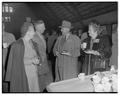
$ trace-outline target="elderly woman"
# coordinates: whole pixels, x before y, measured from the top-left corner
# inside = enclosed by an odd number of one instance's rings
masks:
[[[29,23],[24,23],[21,29],[22,38],[20,39],[12,45],[9,57],[7,70],[6,77],[6,81],[10,81],[10,92],[39,92],[39,87],[37,71],[37,64],[39,64],[39,60],[35,49],[33,43],[34,42],[30,39],[32,39],[35,33],[33,24]]]
[[[109,40],[108,36],[104,35],[102,35],[104,36],[100,35],[101,31],[100,25],[96,23],[98,22],[94,21],[89,24],[89,29],[88,34],[89,32],[89,37],[83,41],[82,45],[81,45],[83,49],[86,54],[85,55],[85,63],[83,65],[83,72],[85,72],[87,74],[91,74],[95,72],[96,71],[101,71],[106,70],[106,69],[108,65],[109,59],[111,55],[110,41]]]

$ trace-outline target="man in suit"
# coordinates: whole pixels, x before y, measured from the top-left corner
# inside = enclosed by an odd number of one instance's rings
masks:
[[[45,29],[45,25],[43,21],[41,20],[40,20],[36,22],[35,22],[34,26],[35,24],[36,34],[34,36],[33,40],[36,44],[36,46],[38,49],[39,50],[38,53],[41,57],[40,58],[40,64],[37,66],[38,68],[39,81],[40,91],[43,92],[43,91],[50,82],[52,82],[52,74],[51,76],[49,65],[47,61],[46,50],[46,42],[43,35],[42,34],[44,33]]]
[[[59,81],[67,79],[69,79],[77,77],[78,73],[79,73],[78,68],[78,56],[80,56],[80,41],[79,37],[78,37],[75,35],[71,34],[70,30],[71,30],[72,27],[71,22],[65,20],[62,22],[62,26],[60,26],[62,34],[62,36],[58,37],[57,41],[56,42],[53,50],[54,54],[54,55],[58,56],[56,58],[56,77],[55,81]]]

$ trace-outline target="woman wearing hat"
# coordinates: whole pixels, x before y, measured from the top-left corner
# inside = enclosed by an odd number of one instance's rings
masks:
[[[111,51],[110,42],[108,36],[102,35],[100,35],[101,31],[102,31],[99,24],[95,21],[91,22],[89,25],[89,29],[88,34],[89,32],[89,37],[83,41],[82,45],[81,46],[86,54],[85,55],[85,63],[83,65],[83,72],[85,72],[87,74],[91,74],[95,72],[96,71],[100,71],[107,70],[105,69],[109,67],[107,67],[108,65],[109,59],[111,55]]]
[[[27,23],[24,23],[21,29],[22,38],[21,38],[14,43],[11,47],[11,49],[8,62],[7,70],[5,80],[10,82],[10,92],[40,92],[39,89],[38,77],[37,72],[37,66],[39,63],[39,56],[38,56],[34,47],[33,42],[31,39],[32,39],[35,33],[33,24],[29,23],[25,22]]]
[[[68,21],[63,21],[62,24],[62,26],[60,26],[62,34],[63,35],[59,37],[56,42],[53,50],[54,54],[57,56],[56,59],[56,69],[55,67],[56,71],[56,76],[55,81],[59,81],[67,79],[69,79],[77,77],[78,73],[78,57],[80,54],[80,39],[76,36],[71,34],[70,30],[72,27],[70,22]]]

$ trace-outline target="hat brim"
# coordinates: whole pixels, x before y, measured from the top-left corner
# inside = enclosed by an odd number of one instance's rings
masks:
[[[72,29],[74,27],[69,27],[63,26],[59,26],[59,28],[65,28],[63,27],[68,28]]]

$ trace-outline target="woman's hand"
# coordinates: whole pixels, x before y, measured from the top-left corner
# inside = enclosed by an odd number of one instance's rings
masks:
[[[96,55],[100,55],[101,54],[97,51],[93,50],[88,50],[86,51],[85,52],[85,53],[90,54]]]
[[[36,57],[32,58],[32,60],[33,64],[38,65],[40,61],[38,57]]]
[[[83,42],[85,43],[81,44],[81,48],[84,50],[87,46],[87,43]]]
[[[85,53],[89,54],[93,54],[93,50],[88,50],[84,51]]]

